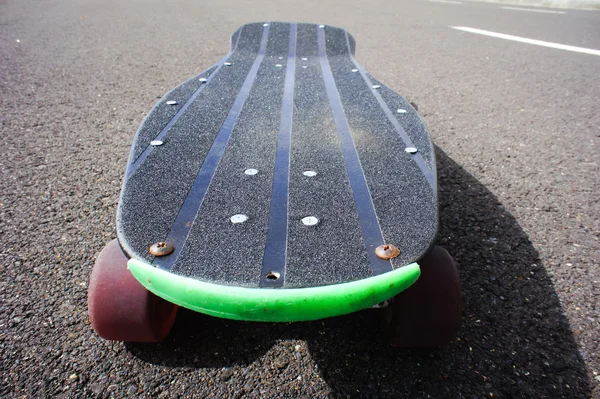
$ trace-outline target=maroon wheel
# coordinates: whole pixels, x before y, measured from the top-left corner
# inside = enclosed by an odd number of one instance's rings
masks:
[[[383,309],[386,336],[392,345],[398,347],[429,347],[442,346],[450,343],[455,336],[459,326],[462,312],[462,298],[459,274],[452,257],[441,247],[435,246],[419,263],[421,270],[421,275],[415,283],[405,291],[396,296],[388,307]]]
[[[117,240],[113,240],[102,250],[94,266],[90,279],[88,294],[88,308],[91,324],[100,337],[110,340],[133,342],[158,342],[165,338],[171,329],[174,322],[177,310],[177,306],[158,297],[144,288],[127,269],[127,258],[119,246]]]

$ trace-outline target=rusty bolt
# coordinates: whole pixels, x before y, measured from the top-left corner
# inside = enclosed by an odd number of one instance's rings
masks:
[[[400,255],[400,251],[396,246],[389,244],[379,245],[375,250],[375,253],[379,258],[387,260],[394,258]]]
[[[165,242],[159,242],[150,246],[149,251],[151,255],[159,257],[164,256],[171,254],[174,250],[174,248],[172,244]]]

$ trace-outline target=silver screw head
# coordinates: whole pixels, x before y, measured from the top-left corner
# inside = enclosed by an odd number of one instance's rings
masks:
[[[150,142],[150,145],[153,146],[160,146],[164,144],[164,142],[160,140],[154,140]]]
[[[405,152],[406,152],[410,154],[414,154],[418,152],[418,149],[414,147],[407,147],[405,148]]]
[[[317,175],[317,172],[316,171],[308,170],[303,172],[303,175],[309,177],[313,177]]]
[[[319,223],[319,219],[313,216],[308,216],[306,217],[305,217],[301,220],[304,225],[309,226],[313,226]]]
[[[165,103],[168,105],[176,105],[177,103],[177,101],[170,100]]]
[[[258,171],[257,169],[249,168],[244,171],[245,174],[250,176],[255,175],[259,172]]]
[[[235,224],[242,223],[248,220],[248,216],[247,216],[243,214],[237,214],[232,216],[231,215],[230,221]]]

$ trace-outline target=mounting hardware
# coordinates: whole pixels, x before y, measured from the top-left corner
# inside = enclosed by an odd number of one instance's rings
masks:
[[[171,243],[163,242],[158,242],[156,243],[151,245],[149,249],[150,254],[158,257],[165,256],[170,254],[174,251],[174,247]]]
[[[280,278],[280,273],[278,272],[270,271],[264,276],[269,280],[274,281]]]
[[[302,223],[307,226],[313,226],[319,223],[319,219],[313,216],[309,216],[302,219]]]
[[[382,259],[387,260],[394,258],[395,258],[400,255],[400,250],[395,246],[391,244],[386,244],[378,246],[375,250],[375,255]]]
[[[241,214],[235,214],[237,215],[233,215],[230,219],[231,222],[235,224],[240,223],[242,223],[248,220],[248,216]]]

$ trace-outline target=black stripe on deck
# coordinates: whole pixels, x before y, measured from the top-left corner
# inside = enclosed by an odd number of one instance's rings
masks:
[[[159,140],[163,140],[169,130],[185,112],[215,75],[236,50],[244,27],[240,27],[236,37],[232,44],[230,52],[224,57],[212,68],[194,78],[190,79],[187,83],[193,82],[196,89],[184,104],[176,112],[173,116],[154,138],[148,137],[144,141],[138,140],[137,145],[133,146],[133,151],[130,157],[132,161],[128,165],[126,173],[126,177],[131,175],[147,157],[154,147],[150,145],[150,141]],[[182,86],[178,86],[176,89],[164,96],[161,102],[155,106],[165,107],[168,111],[172,106],[165,103],[170,100],[180,101],[179,97],[173,95],[177,90],[181,90]],[[151,125],[151,121],[143,121],[142,128],[147,128],[146,124]],[[161,119],[158,115],[154,115],[155,109],[148,114]],[[206,79],[206,82],[199,82],[200,77]],[[143,134],[138,133],[141,139]]]
[[[149,144],[164,127],[177,115],[180,110],[189,100],[202,85],[200,78],[207,78],[215,71],[216,65],[183,83],[170,91],[161,98],[143,120],[135,136],[134,142],[132,146],[127,167],[143,153],[148,148]],[[177,104],[171,105],[165,103],[176,100]],[[127,169],[126,175],[132,174]]]
[[[153,258],[148,251],[149,245],[166,239],[182,205],[196,178],[204,160],[240,91],[245,79],[253,64],[260,47],[263,31],[262,24],[244,26],[244,34],[240,36],[237,50],[230,57],[231,66],[222,68],[212,79],[210,83],[171,128],[164,141],[164,145],[155,148],[135,173],[125,179],[117,213],[117,231],[121,245],[130,256],[152,262]],[[157,123],[161,128],[167,123],[168,119],[162,124]]]
[[[296,77],[294,95],[294,108],[290,162],[288,242],[284,289],[327,285],[366,278],[373,275],[363,238],[345,165],[338,135],[320,66],[317,39],[318,24],[298,24],[298,32],[296,58]],[[316,216],[320,222],[314,226],[306,226],[300,221],[307,216]],[[305,176],[304,171],[315,171],[315,176]]]
[[[154,264],[161,269],[170,270],[177,259],[188,237],[212,179],[221,159],[239,115],[247,99],[259,68],[264,58],[270,27],[268,23],[264,28],[260,46],[257,56],[229,113],[217,135],[213,144],[205,158],[192,187],[181,208],[166,240],[174,246],[174,251],[170,255],[154,259]]]
[[[387,117],[394,127],[396,131],[403,141],[406,147],[406,148],[415,147],[412,141],[398,121],[394,114],[387,105],[377,89],[373,89],[372,93]],[[427,165],[420,151],[411,155],[435,192],[437,189],[436,171],[435,167],[431,168]],[[373,88],[374,84],[373,83],[365,71],[356,61],[352,56],[352,52],[348,33],[344,32],[347,45],[348,53],[351,58],[354,65],[363,78],[369,88]]]
[[[338,90],[331,70],[326,51],[325,32],[324,28],[319,28],[317,32],[318,38],[319,59],[328,96],[340,138],[341,145],[348,176],[353,192],[355,204],[368,254],[374,274],[380,274],[392,270],[391,262],[381,259],[375,255],[375,248],[384,243],[383,238],[371,196],[354,142]]]
[[[290,31],[284,91],[282,105],[279,137],[274,170],[272,194],[270,209],[269,220],[260,286],[277,287],[283,286],[285,279],[285,272],[287,248],[288,226],[289,178],[291,137],[293,116],[296,61],[297,24],[290,24]]]
[[[238,35],[234,45],[230,53],[219,62],[211,73],[206,76],[206,82],[200,84],[198,88],[188,100],[177,112],[167,124],[153,140],[162,141],[165,137],[169,130],[186,111],[212,79],[219,71],[227,61],[236,48],[242,33],[243,27],[242,27]],[[154,147],[149,142],[143,152],[131,163],[129,165],[126,172],[126,176],[131,176],[139,166],[147,157]]]
[[[260,67],[248,98],[239,116],[229,141],[183,249],[171,271],[175,273],[227,285],[259,286],[268,229],[269,209],[280,124],[290,29],[289,23],[271,23],[265,56]],[[235,224],[230,221],[231,215],[244,214],[249,218],[244,222]],[[259,172],[253,176],[245,174],[246,169],[255,169]]]
[[[356,67],[349,53],[344,31],[332,28],[326,28],[327,50],[331,63],[332,74],[348,119],[356,150],[363,166],[364,173],[379,220],[379,224],[386,243],[396,245],[401,251],[400,256],[390,261],[395,268],[417,260],[429,247],[435,239],[437,231],[437,198],[434,187],[430,185],[412,155],[404,151],[406,145],[374,94],[380,90],[366,84],[364,79],[359,72],[353,72]],[[425,131],[421,130],[421,135],[428,136]]]

